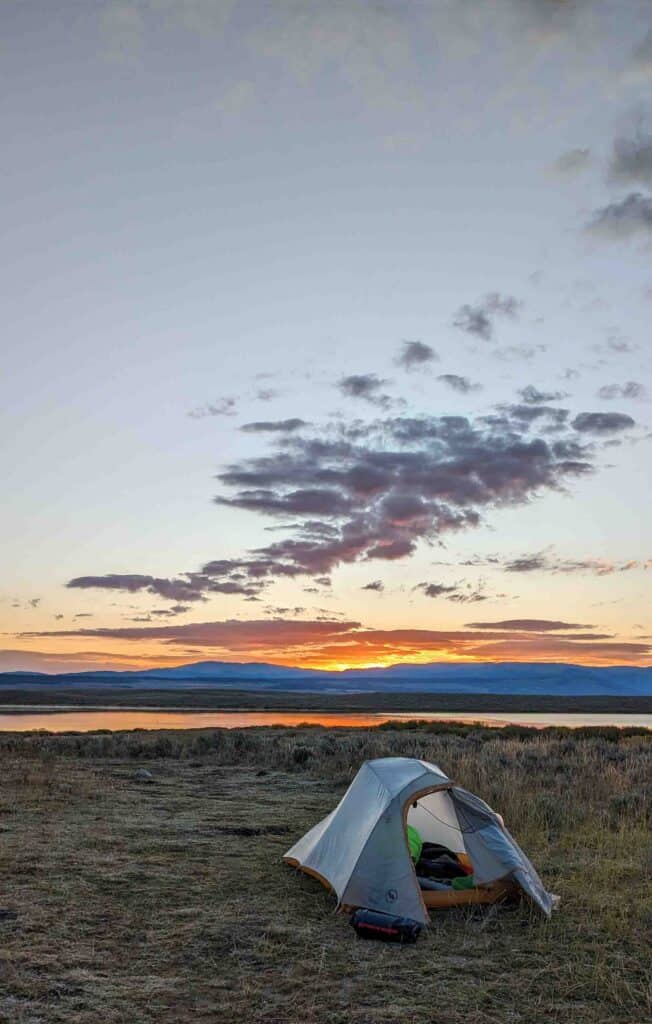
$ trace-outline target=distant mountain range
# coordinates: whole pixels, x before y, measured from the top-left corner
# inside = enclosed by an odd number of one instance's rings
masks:
[[[163,690],[232,689],[258,691],[353,694],[389,692],[591,696],[652,696],[652,667],[590,667],[559,663],[518,663],[398,664],[386,668],[354,669],[337,672],[296,668],[263,663],[240,663],[207,661],[177,667],[132,671],[103,671],[56,675],[22,672],[0,673],[0,698],[3,689],[34,689],[54,691],[59,687],[101,690],[106,687],[130,690]]]

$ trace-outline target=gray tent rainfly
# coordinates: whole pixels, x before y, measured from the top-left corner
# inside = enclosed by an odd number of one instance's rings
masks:
[[[415,826],[424,841],[444,845],[472,866],[476,889],[456,894],[455,902],[491,902],[518,886],[547,917],[551,912],[554,898],[547,892],[532,864],[506,829],[500,816],[478,797],[457,786],[434,764],[414,758],[390,757],[365,762],[336,808],[284,854],[284,861],[319,879],[336,894],[339,908],[364,908],[407,917],[423,924],[429,923],[428,906],[451,905],[442,893],[421,892],[407,842],[406,825]]]

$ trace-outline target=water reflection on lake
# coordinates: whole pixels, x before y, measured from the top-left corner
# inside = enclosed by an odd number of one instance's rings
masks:
[[[372,727],[391,720],[408,720],[417,718],[432,721],[478,722],[495,727],[510,724],[521,724],[539,728],[551,725],[578,726],[645,726],[652,729],[652,714],[617,715],[606,713],[482,713],[464,712],[352,713],[261,711],[188,711],[180,710],[78,709],[62,710],[41,707],[30,710],[23,708],[14,710],[0,709],[0,731],[18,731],[47,730],[51,732],[144,729],[235,728],[276,725],[295,726],[304,723],[329,727]]]

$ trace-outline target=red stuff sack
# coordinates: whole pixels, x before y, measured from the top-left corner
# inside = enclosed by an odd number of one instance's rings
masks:
[[[350,920],[351,924],[360,938],[399,943],[412,943],[416,942],[422,927],[419,923],[405,917],[398,917],[362,908],[355,911]]]

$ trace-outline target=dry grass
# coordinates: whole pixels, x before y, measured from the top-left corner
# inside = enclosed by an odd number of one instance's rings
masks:
[[[563,1021],[578,1024],[639,1021],[651,1014],[648,940],[652,916],[649,886],[649,808],[644,791],[652,775],[651,743],[647,738],[510,738],[475,730],[459,736],[423,731],[277,730],[4,739],[0,759],[0,1020],[20,1024],[129,1024],[236,1020],[248,1024],[420,1024]],[[319,884],[282,866],[280,856],[295,839],[330,808],[364,758],[398,753],[427,757],[499,809],[553,891],[562,896],[561,910],[547,923],[522,906],[439,912],[414,948],[360,942]],[[137,782],[134,771],[145,763],[154,781]]]

